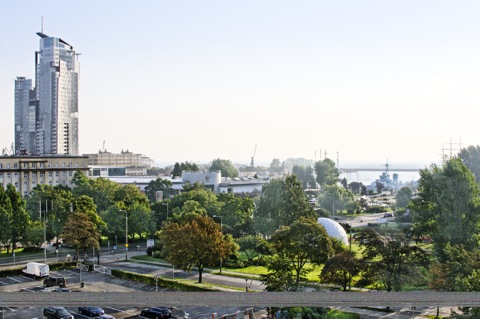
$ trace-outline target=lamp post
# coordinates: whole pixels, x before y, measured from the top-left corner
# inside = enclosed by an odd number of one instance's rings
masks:
[[[166,203],[162,203],[162,205],[166,206],[167,210],[166,213],[167,211],[167,220],[169,215],[168,201],[164,202]]]
[[[125,211],[125,234],[126,238],[125,249],[125,259],[127,262],[128,258],[128,213],[129,212]]]
[[[44,249],[44,261],[46,264],[46,251],[47,247],[46,242],[46,222],[47,204],[48,203],[46,200],[46,207],[45,211],[43,215],[44,229],[44,244],[46,245]],[[42,218],[41,201],[39,201],[39,209],[40,219]]]
[[[223,221],[222,216],[215,215],[211,216],[215,218],[220,218],[220,224],[222,233],[223,235]],[[220,268],[219,272],[221,275],[222,271],[222,259],[220,259]]]
[[[159,274],[155,274],[155,282],[156,288],[155,286],[155,291],[158,292],[158,278]]]

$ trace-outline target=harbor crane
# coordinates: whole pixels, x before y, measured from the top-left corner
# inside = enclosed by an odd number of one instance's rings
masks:
[[[254,166],[254,159],[256,152],[257,145],[255,145],[254,152],[253,151],[253,156],[251,158],[251,162],[250,164],[253,168]]]

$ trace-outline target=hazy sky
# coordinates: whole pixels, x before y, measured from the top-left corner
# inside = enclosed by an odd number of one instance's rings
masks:
[[[0,1],[0,27],[2,34],[0,57],[0,148],[9,147],[14,139],[14,81],[17,76],[34,77],[34,51],[38,50],[42,16],[45,34],[62,38],[80,52],[80,152],[94,153],[105,147],[108,151],[117,152],[125,149],[148,156],[160,163],[203,162],[218,158],[248,164],[256,146],[255,162],[269,164],[273,158],[303,157],[318,160],[320,150],[336,161],[338,151],[340,164],[350,162],[391,162],[391,168],[406,162],[426,163],[440,162],[442,152],[450,153],[449,148],[479,144],[480,60],[480,1],[405,0],[397,1],[334,0],[330,1],[248,1],[160,1],[48,1]]]

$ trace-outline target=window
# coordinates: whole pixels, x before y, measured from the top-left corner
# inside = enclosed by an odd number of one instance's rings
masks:
[[[40,177],[43,178],[44,176],[44,172],[40,172]]]
[[[19,177],[19,173],[15,172],[17,173],[14,173],[14,177],[17,178]]]
[[[32,178],[36,178],[37,177],[37,173],[32,173]]]
[[[55,172],[55,176],[58,177],[59,176],[59,172],[57,172],[59,171]]]
[[[14,163],[13,167],[16,168],[18,168],[18,163]]]
[[[36,168],[36,163],[31,163],[31,167],[34,168]]]
[[[28,168],[28,163],[23,163],[23,167],[26,168]]]
[[[24,172],[24,178],[28,178],[28,173],[26,172]]]
[[[52,177],[53,175],[53,173],[51,172],[49,172],[49,177]]]

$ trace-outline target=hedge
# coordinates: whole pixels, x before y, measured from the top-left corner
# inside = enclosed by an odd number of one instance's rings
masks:
[[[179,291],[222,291],[226,290],[219,287],[215,287],[204,285],[200,283],[194,283],[190,281],[185,281],[177,279],[158,276],[157,281],[158,286],[170,288]],[[133,281],[140,282],[148,284],[155,286],[155,276],[148,274],[141,274],[124,270],[112,269],[111,274],[116,277]]]

